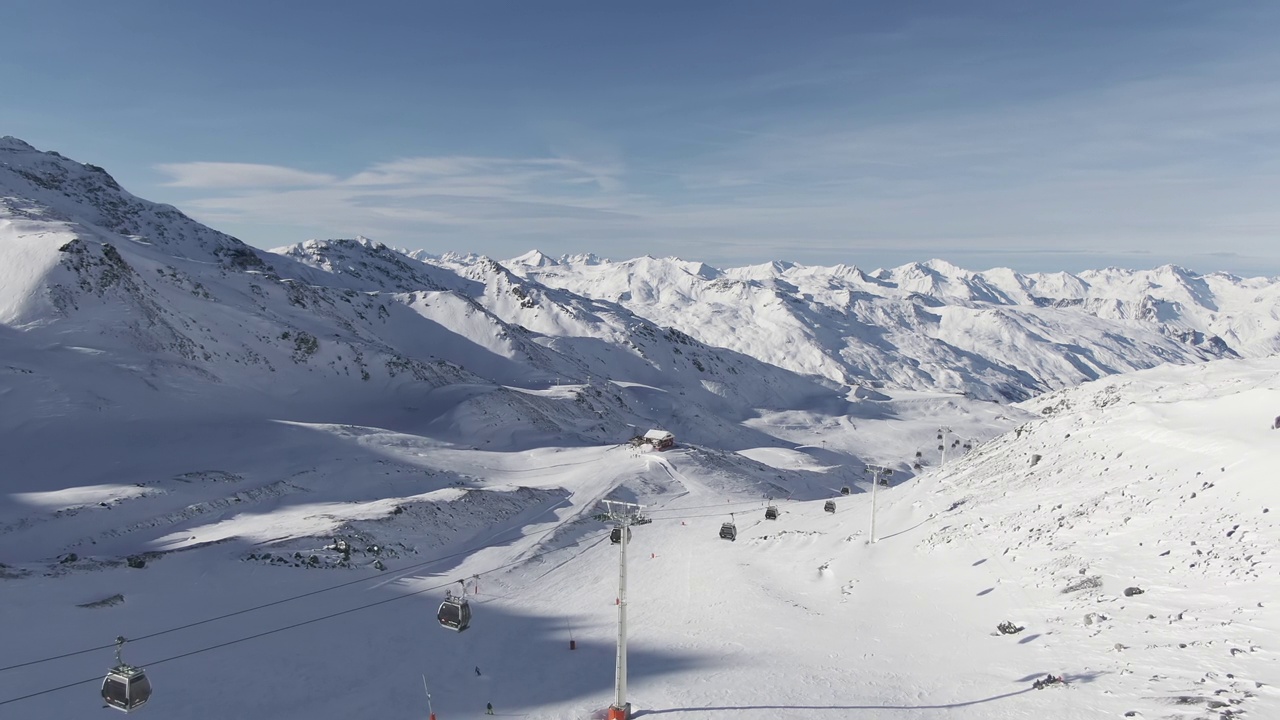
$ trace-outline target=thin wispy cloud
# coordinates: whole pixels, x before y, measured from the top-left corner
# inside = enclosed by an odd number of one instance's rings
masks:
[[[226,193],[201,195],[184,204],[209,222],[280,224],[312,228],[317,235],[361,234],[401,241],[407,236],[457,238],[463,230],[526,238],[590,224],[608,224],[625,221],[627,198],[618,179],[622,169],[565,158],[512,158],[443,156],[405,158],[373,165],[346,178],[314,177],[307,187],[269,187],[247,183],[204,186],[210,189],[229,189]],[[288,168],[273,168],[278,178],[308,175]],[[174,166],[165,166],[165,171],[174,172]]]
[[[154,168],[173,179],[164,184],[173,187],[198,188],[247,188],[326,185],[335,181],[332,175],[308,172],[281,166],[261,164],[219,162],[161,163]]]
[[[565,158],[512,158],[456,157],[417,157],[376,164],[346,180],[348,185],[396,185],[435,182],[446,185],[464,181],[473,186],[491,185],[504,188],[513,188],[532,185],[539,182],[576,184],[595,183],[603,187],[612,185],[614,176],[620,172],[620,168],[604,168]]]

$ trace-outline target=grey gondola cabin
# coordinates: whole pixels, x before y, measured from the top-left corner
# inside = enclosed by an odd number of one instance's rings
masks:
[[[824,506],[824,512],[835,513],[836,511],[836,504],[834,500],[827,500]]]
[[[447,596],[445,600],[441,605],[438,612],[438,620],[441,626],[461,633],[468,628],[472,615],[468,601],[463,597]]]
[[[765,519],[770,520],[777,520],[779,513],[777,507],[773,505],[769,505],[766,509],[765,515]]]
[[[622,541],[622,533],[623,527],[616,526],[610,530],[610,542],[613,544],[620,544]],[[632,538],[632,534],[629,526],[626,530],[627,541],[630,542]]]
[[[720,538],[732,541],[736,540],[736,527],[734,523],[730,522],[722,524],[719,534]]]
[[[151,694],[151,686],[143,669],[126,666],[118,666],[109,672],[103,682],[101,693],[103,699],[107,706],[126,712],[130,712],[142,706],[148,701]]]
[[[150,699],[152,688],[143,668],[134,667],[124,663],[121,657],[121,650],[125,641],[124,637],[118,637],[116,653],[117,664],[108,673],[104,679],[101,689],[101,696],[107,706],[127,713],[139,708]]]

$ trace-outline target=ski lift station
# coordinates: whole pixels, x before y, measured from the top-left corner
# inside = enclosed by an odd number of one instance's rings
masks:
[[[664,450],[673,447],[675,442],[674,435],[667,431],[654,429],[650,429],[642,436],[644,442],[659,450]]]

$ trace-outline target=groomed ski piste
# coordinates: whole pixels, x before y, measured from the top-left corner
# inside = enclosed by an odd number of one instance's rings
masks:
[[[642,503],[654,522],[636,527],[629,546],[629,684],[635,718],[847,718],[1280,718],[1276,552],[1280,498],[1275,472],[1280,455],[1280,361],[1267,359],[1160,368],[1109,378],[1035,399],[976,421],[968,435],[992,438],[877,492],[876,542],[870,542],[871,496],[863,468],[832,461],[840,450],[898,468],[911,459],[897,440],[904,422],[925,426],[931,416],[848,422],[799,414],[760,417],[753,425],[788,443],[733,452],[706,444],[650,453],[622,444],[530,447],[491,431],[482,449],[438,432],[440,421],[339,422],[219,415],[197,406],[107,424],[48,420],[11,424],[3,441],[7,487],[0,524],[5,639],[0,660],[0,716],[39,720],[110,716],[97,694],[117,635],[129,636],[123,659],[146,668],[155,694],[135,715],[169,720],[427,718],[424,677],[439,719],[482,717],[489,702],[499,717],[599,718],[613,699],[619,553],[597,515],[605,498]],[[465,580],[475,619],[462,634],[439,627],[435,608]],[[736,541],[721,540],[716,531],[729,520],[737,526]],[[763,518],[769,495],[782,511],[777,521]],[[1038,691],[1032,683],[1048,674],[1066,680]]]

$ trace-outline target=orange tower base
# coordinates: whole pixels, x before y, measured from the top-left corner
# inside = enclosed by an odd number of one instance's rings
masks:
[[[630,720],[631,716],[631,704],[627,703],[624,707],[609,706],[607,720]]]

